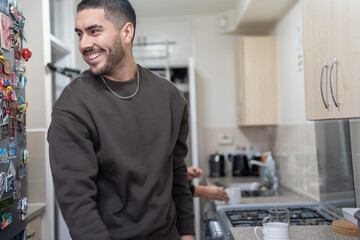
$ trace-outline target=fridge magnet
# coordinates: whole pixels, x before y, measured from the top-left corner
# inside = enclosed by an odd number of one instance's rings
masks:
[[[10,162],[7,173],[8,176],[13,175],[15,178],[16,176],[16,171],[14,165],[12,161],[10,161]]]
[[[8,97],[9,101],[12,101],[17,100],[16,95],[12,87],[13,86],[7,86],[6,89],[6,96]]]
[[[15,51],[15,58],[16,60],[20,60],[20,55],[21,57],[20,52],[17,48]]]
[[[12,45],[15,49],[19,49],[20,38],[19,37],[19,27],[17,25],[13,25],[13,27],[11,27],[11,33],[10,38]],[[16,51],[15,54],[16,55]],[[14,57],[16,58],[16,56]]]
[[[3,72],[1,72],[1,77],[2,87],[6,87],[5,88],[10,85],[11,85],[11,83],[9,77]]]
[[[23,48],[21,54],[22,52],[22,56],[26,62],[30,59],[32,55],[32,51],[30,49],[26,48]]]
[[[12,223],[12,215],[10,212],[9,214],[3,213],[1,217],[2,220],[1,225],[1,230],[3,230],[7,227]]]
[[[23,17],[22,16],[23,9],[21,5],[16,1],[12,1],[9,5],[10,12],[13,17],[16,21],[20,21]]]
[[[5,59],[4,60],[4,68],[3,70],[5,74],[10,75],[11,73],[11,62],[9,60]]]
[[[25,61],[20,60],[19,61],[15,61],[15,69],[17,73],[25,73],[26,71],[26,66],[24,62]]]
[[[0,148],[0,163],[9,163],[9,157],[8,159],[7,149],[4,149]]]
[[[19,89],[23,88],[26,84],[27,82],[27,78],[25,74],[24,73],[20,73],[15,75],[15,73],[11,73],[11,77],[14,77],[14,84],[15,88]]]
[[[3,55],[3,51],[1,50],[1,46],[0,48],[0,63],[3,64],[5,59]],[[0,32],[0,39],[1,37],[1,30]]]
[[[3,139],[9,136],[10,131],[9,130],[9,125],[8,123],[4,123],[0,125],[1,131],[1,138]]]
[[[25,147],[26,145],[26,133],[24,130],[23,132],[19,132],[18,135],[18,146],[21,147]]]
[[[0,212],[12,207],[13,205],[13,197],[11,196],[6,198],[5,198],[2,200],[0,200]]]
[[[27,198],[25,197],[21,199],[21,208],[20,208],[21,210],[22,220],[25,220],[28,216],[28,207]]]
[[[12,115],[14,115],[14,111],[12,110],[11,109],[10,120],[10,142],[13,143],[15,139],[15,116]]]
[[[11,33],[11,21],[9,17],[2,13],[1,14],[1,21],[2,31],[1,44],[2,48],[3,48],[9,51],[11,47],[10,35]]]
[[[24,98],[22,97],[24,96],[20,96],[20,98],[17,104],[17,105],[16,109],[17,107],[16,121],[20,122],[25,123],[26,117],[25,118],[26,114],[26,110],[28,105],[28,102],[25,102]]]
[[[16,151],[17,153],[16,147],[16,143],[12,142],[13,143],[9,143],[8,146],[8,155],[10,159],[13,158],[17,157],[16,156]]]
[[[0,11],[4,13],[5,13],[6,6],[5,5],[5,1],[4,0],[0,0]]]
[[[9,175],[11,176],[7,176],[6,179],[6,187],[5,191],[8,192],[13,190],[14,186],[14,181],[15,179],[13,175]]]
[[[2,4],[2,5],[4,8],[2,12],[6,14],[7,15],[9,15],[9,4],[8,0],[1,0]]]
[[[25,42],[28,42],[28,38],[26,33],[23,29],[21,32],[21,33],[22,40],[23,38]]]
[[[18,165],[17,168],[17,176],[19,180],[24,179],[24,178],[26,175],[26,167],[24,163],[22,163]]]
[[[15,179],[14,184],[14,186],[12,194],[13,195],[13,199],[20,199],[21,191],[20,192],[21,188],[21,181],[16,181]]]
[[[9,7],[8,0],[0,0],[0,10],[1,12],[7,14],[5,15],[9,15]]]
[[[7,105],[8,105],[7,103],[7,99],[1,98],[0,101],[0,120],[1,120],[0,124],[8,123],[9,119],[9,113]]]
[[[5,172],[1,172],[0,175],[0,200],[6,188],[6,174]],[[4,208],[3,210],[0,206],[0,211],[4,210]],[[1,202],[0,205],[1,207]]]
[[[22,159],[24,164],[28,164],[29,160],[29,154],[28,150],[24,149],[22,153]]]

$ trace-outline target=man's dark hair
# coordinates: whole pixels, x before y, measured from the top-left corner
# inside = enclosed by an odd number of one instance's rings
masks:
[[[77,12],[86,9],[100,9],[98,8],[104,9],[106,18],[113,22],[114,26],[118,26],[120,30],[128,21],[133,24],[135,30],[136,24],[136,15],[134,10],[132,6],[128,0],[82,0],[77,6]]]

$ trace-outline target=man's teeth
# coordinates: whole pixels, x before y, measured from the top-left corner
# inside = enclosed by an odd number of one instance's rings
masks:
[[[88,56],[90,60],[94,59],[99,56],[100,56],[100,53],[95,53],[88,55]]]

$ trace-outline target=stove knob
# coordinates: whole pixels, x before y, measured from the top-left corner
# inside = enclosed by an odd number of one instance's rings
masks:
[[[224,238],[224,232],[223,232],[219,223],[220,222],[214,221],[210,221],[209,225],[210,229],[211,236],[213,240],[219,240]]]

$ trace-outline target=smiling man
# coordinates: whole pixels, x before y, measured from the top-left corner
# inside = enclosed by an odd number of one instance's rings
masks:
[[[136,23],[135,11],[127,0],[83,0],[78,4],[75,30],[79,38],[78,49],[91,69],[82,73],[65,88],[62,94],[53,107],[52,120],[48,133],[48,138],[50,149],[50,160],[56,194],[62,213],[74,240],[141,239],[167,240],[194,239],[194,227],[191,195],[187,181],[187,171],[184,159],[187,153],[186,141],[188,134],[188,109],[186,100],[174,85],[169,81],[136,64],[132,52],[132,45]]]

